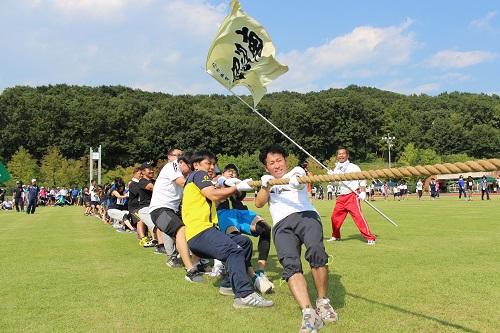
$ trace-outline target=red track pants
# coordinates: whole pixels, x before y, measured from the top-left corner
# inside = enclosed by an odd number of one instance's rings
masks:
[[[340,229],[345,220],[347,213],[351,213],[350,214],[356,225],[363,237],[367,240],[374,240],[376,239],[369,229],[368,224],[363,215],[361,211],[360,201],[355,193],[349,193],[351,194],[341,195],[337,198],[334,210],[331,217],[332,231],[332,236],[336,238],[340,239]]]

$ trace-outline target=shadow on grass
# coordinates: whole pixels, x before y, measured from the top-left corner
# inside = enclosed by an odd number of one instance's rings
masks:
[[[342,237],[341,240],[341,242],[354,240],[358,240],[364,242],[366,242],[366,239],[362,236],[359,234],[354,234],[346,237]],[[323,238],[326,242],[326,240],[330,239],[330,237],[325,237]]]
[[[345,298],[346,292],[345,288],[341,282],[341,276],[330,271],[328,275],[328,293],[327,297],[331,300],[331,305],[336,309],[344,308],[345,303]],[[275,273],[279,271],[278,276],[281,277],[282,268],[275,254],[270,254],[266,266],[266,271]],[[311,272],[309,271],[304,275],[308,285],[309,294],[313,303],[313,305],[316,297],[316,292]],[[210,282],[214,287],[219,288],[222,278],[215,278]],[[281,279],[276,279],[272,282],[277,286],[283,285],[287,289],[287,283]]]
[[[433,321],[441,325],[449,327],[466,332],[474,333],[478,333],[480,332],[460,325],[448,322],[444,320],[433,317],[423,314],[415,312],[393,305],[380,302],[373,300],[354,294],[347,292],[345,294],[354,298],[363,300],[363,301],[388,308],[403,313],[411,315]]]

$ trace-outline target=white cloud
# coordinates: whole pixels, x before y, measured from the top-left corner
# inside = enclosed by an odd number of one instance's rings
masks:
[[[470,26],[474,27],[475,28],[483,30],[490,30],[491,28],[491,21],[497,16],[498,12],[497,10],[489,12],[486,16],[485,16],[472,21],[471,20]]]
[[[444,68],[462,68],[478,64],[495,59],[498,56],[494,53],[483,51],[462,51],[444,50],[435,54],[426,62],[427,66],[431,67]]]
[[[214,38],[219,24],[222,22],[227,10],[227,5],[223,3],[216,6],[210,4],[199,0],[192,1],[180,0],[170,0],[166,6],[166,19],[167,25],[171,28],[173,33],[178,34],[184,30],[191,35],[203,38]],[[187,30],[180,27],[189,27]]]
[[[127,0],[52,0],[53,6],[58,10],[67,15],[71,16],[76,15],[81,16],[82,14],[97,18],[104,18],[118,15],[129,1]]]
[[[364,26],[357,27],[347,34],[335,38],[322,45],[311,47],[303,51],[295,50],[278,56],[279,60],[285,64],[289,65],[290,72],[286,74],[289,85],[289,89],[301,91],[301,87],[312,87],[313,81],[330,78],[332,75],[346,79],[364,77],[370,77],[391,71],[392,68],[409,62],[412,51],[420,46],[413,33],[408,31],[413,22],[409,17],[399,26],[378,27]],[[285,84],[283,88],[287,89]]]

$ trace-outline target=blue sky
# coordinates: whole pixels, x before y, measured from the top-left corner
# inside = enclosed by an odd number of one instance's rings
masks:
[[[267,86],[270,91],[292,90],[302,92],[344,87],[351,84],[374,87],[406,94],[423,93],[434,95],[450,90],[500,95],[500,1],[400,1],[264,0],[240,0],[242,8],[265,27],[275,43],[278,61],[289,66],[290,71]],[[17,85],[41,85],[62,83],[93,86],[118,84],[150,91],[158,91],[176,94],[223,93],[223,88],[203,71],[206,55],[218,27],[229,10],[230,0],[1,0],[0,8],[0,90]]]

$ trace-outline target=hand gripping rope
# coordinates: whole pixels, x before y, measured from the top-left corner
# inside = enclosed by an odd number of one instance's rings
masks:
[[[299,183],[324,182],[340,182],[345,186],[344,181],[381,178],[383,179],[392,178],[400,178],[416,176],[427,176],[442,174],[447,174],[473,172],[483,172],[500,170],[500,159],[489,159],[487,160],[479,160],[463,162],[438,164],[430,165],[401,167],[395,168],[388,168],[342,174],[324,175],[305,176],[297,178]],[[285,178],[273,179],[269,181],[268,185],[285,185],[289,183],[289,179]],[[369,202],[365,199],[364,201],[368,204],[395,226],[399,226]],[[253,181],[248,184],[253,187],[260,187],[261,181]]]

